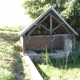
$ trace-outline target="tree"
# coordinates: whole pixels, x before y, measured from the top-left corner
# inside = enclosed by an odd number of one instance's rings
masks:
[[[68,1],[66,0],[25,0],[23,6],[26,10],[26,13],[30,15],[31,18],[36,18],[37,17],[44,12],[50,7],[52,7],[56,8],[58,12],[59,12],[63,10],[64,10],[64,3]]]
[[[80,0],[70,0],[70,1],[65,3],[65,10],[61,12],[62,16],[66,18],[67,22],[78,32],[80,38]]]

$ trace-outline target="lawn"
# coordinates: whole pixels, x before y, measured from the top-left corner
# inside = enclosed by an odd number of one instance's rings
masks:
[[[30,80],[30,72],[29,67],[25,62],[25,61],[21,52],[22,52],[21,46],[17,45],[20,44],[19,34],[18,36],[18,34],[13,32],[9,30],[9,32],[3,31],[4,32],[0,31],[0,80],[21,80],[19,79],[24,80]]]
[[[44,79],[45,80],[80,80],[80,68],[72,68],[66,69],[54,67],[55,66],[46,65],[40,64],[42,65],[38,64],[38,69],[40,73]]]
[[[48,54],[43,60],[42,63],[35,64],[38,70],[44,79],[45,80],[80,80],[80,43],[76,43],[75,51],[72,56],[68,57],[64,59],[51,59],[49,56],[48,58]]]

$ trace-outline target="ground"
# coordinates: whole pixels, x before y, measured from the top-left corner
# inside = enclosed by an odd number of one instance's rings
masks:
[[[18,35],[17,32],[14,32],[10,31],[12,32],[8,31],[0,31],[0,80],[21,80],[19,79],[24,80],[30,80],[30,71],[29,67],[25,62],[24,58],[23,58],[21,46],[17,45],[20,44],[20,40]]]

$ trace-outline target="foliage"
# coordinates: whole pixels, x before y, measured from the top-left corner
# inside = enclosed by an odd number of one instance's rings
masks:
[[[13,26],[2,26],[4,27],[0,27],[0,30],[3,31],[7,31],[18,32],[23,29],[23,26],[11,27]]]
[[[1,44],[0,49],[0,80],[17,80],[15,79],[20,80],[23,78],[25,79],[23,80],[30,80],[28,76],[29,76],[28,66],[25,62],[21,55],[21,50],[19,48],[21,47],[18,45],[17,44],[15,49],[15,47],[14,43],[15,45],[18,40],[19,42],[19,37],[17,33],[10,32],[8,33],[4,32],[0,32],[0,46]]]
[[[67,2],[67,0],[61,0],[59,1],[59,0],[25,0],[23,6],[26,9],[26,12],[33,18],[35,18],[38,17],[39,15],[42,14],[43,12],[46,11],[49,7],[53,7],[56,8],[59,11],[61,10],[62,12],[63,8],[65,8],[63,6],[65,2]],[[61,9],[59,10],[59,9]]]
[[[45,64],[53,65],[50,58],[48,54],[48,50],[47,47],[44,51],[43,53],[42,51],[43,56],[44,56],[42,60],[42,63]]]
[[[79,72],[80,68],[80,67],[78,68],[70,68],[66,70],[62,68],[58,68],[54,66],[52,66],[41,64],[43,65],[38,64],[39,69],[38,67],[38,69],[44,79],[45,80],[79,80],[80,78],[80,70]]]

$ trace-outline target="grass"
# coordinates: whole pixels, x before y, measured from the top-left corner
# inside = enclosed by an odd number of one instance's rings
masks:
[[[9,26],[2,26],[4,27],[0,27],[0,30],[3,31],[7,31],[18,32],[23,29],[23,26],[18,26],[14,27],[13,25],[13,27]]]
[[[20,44],[19,39],[19,37],[17,33],[12,33],[12,30],[10,34],[10,32],[8,33],[4,32],[0,32],[0,80],[21,80],[19,79],[24,80],[30,80],[30,76],[29,72],[30,74],[29,68],[30,67],[26,64],[24,59],[21,53],[22,49],[21,48],[18,44]]]
[[[38,65],[40,67],[38,68],[40,71],[41,74],[45,80],[79,80],[80,79],[80,68],[70,68],[66,70],[62,68],[57,68],[58,67],[50,66],[50,65],[43,65],[43,64],[42,65]],[[40,68],[40,69],[39,68]]]
[[[66,63],[66,59],[55,59],[57,60],[49,58],[49,56],[47,55],[42,63],[38,64],[36,64],[36,66],[38,70],[44,79],[45,80],[79,80],[80,78],[80,43],[77,43],[76,45],[76,49],[72,56],[70,56],[67,60],[67,66]],[[46,58],[47,56],[47,60]],[[46,51],[45,52],[46,54]]]
[[[19,79],[26,80],[30,80],[30,71],[29,67],[25,62],[24,58],[21,53],[21,47],[17,44],[20,44],[19,39],[19,37],[17,33],[12,33],[14,32],[18,31],[17,32],[21,30],[21,28],[18,29],[18,28],[13,29],[13,27],[2,27],[4,28],[0,28],[0,30],[4,31],[6,30],[11,32],[0,32],[0,80],[21,80]],[[80,44],[77,44],[76,47],[76,52],[74,52],[73,56],[69,58],[68,57],[67,64],[67,68],[65,68],[66,64],[66,59],[58,60],[51,60],[47,55],[47,50],[45,51],[46,55],[45,59],[42,60],[44,60],[42,64],[36,64],[36,66],[40,73],[44,79],[45,80],[80,80]]]

